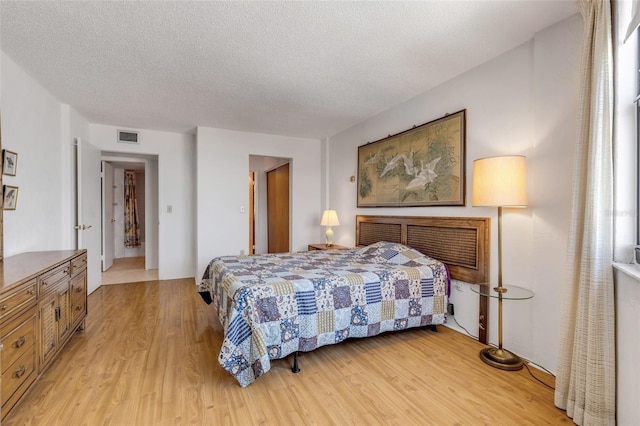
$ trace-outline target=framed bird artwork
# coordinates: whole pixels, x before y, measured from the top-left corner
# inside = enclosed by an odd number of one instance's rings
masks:
[[[358,162],[357,207],[465,206],[465,158],[466,110],[462,110],[402,132],[358,147]]]

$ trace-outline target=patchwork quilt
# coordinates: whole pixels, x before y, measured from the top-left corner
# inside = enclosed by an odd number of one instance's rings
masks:
[[[213,259],[207,267],[198,289],[205,302],[214,304],[224,329],[224,338],[218,361],[244,388],[269,370],[271,360],[283,358],[296,351],[310,351],[321,346],[338,343],[348,338],[373,336],[383,332],[444,323],[449,273],[444,264],[401,244],[381,242],[366,247],[349,250],[312,251],[296,253],[221,257]]]

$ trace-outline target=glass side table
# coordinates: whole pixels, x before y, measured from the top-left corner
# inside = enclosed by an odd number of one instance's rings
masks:
[[[479,295],[498,299],[498,348],[491,347],[480,350],[480,358],[489,365],[500,369],[513,371],[520,370],[523,366],[523,360],[516,355],[502,348],[502,300],[524,300],[532,298],[534,294],[531,290],[516,286],[500,286],[493,287],[487,284],[476,284],[469,286],[471,290]]]

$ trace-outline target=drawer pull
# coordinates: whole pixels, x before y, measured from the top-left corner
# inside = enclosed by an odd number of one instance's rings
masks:
[[[31,289],[27,291],[27,294],[34,295],[35,295],[36,291],[35,293],[35,289]]]
[[[77,305],[75,309],[78,311],[83,310],[84,306],[82,305]]]
[[[13,377],[16,378],[20,378],[25,374],[26,370],[26,366],[24,365],[22,365],[14,372]]]
[[[81,287],[75,287],[75,292],[79,293],[83,291],[83,288]]]
[[[0,310],[4,311],[4,310],[8,309],[8,305],[2,305],[0,308]]]
[[[42,284],[42,286],[47,286],[48,284],[48,282],[47,281],[43,281]]]
[[[70,268],[65,268],[64,270],[64,274],[69,274],[70,270]]]
[[[21,336],[21,337],[17,339],[14,343],[14,347],[17,348],[21,348],[26,342],[26,338],[25,336]]]

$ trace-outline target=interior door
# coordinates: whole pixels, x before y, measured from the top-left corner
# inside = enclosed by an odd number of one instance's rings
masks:
[[[88,289],[89,293],[101,286],[101,176],[101,167],[100,150],[86,141],[76,138],[76,214],[77,222],[75,227],[77,234],[77,249],[87,249],[87,269]]]
[[[289,175],[289,162],[272,170],[267,172],[267,205],[268,249],[268,253],[284,253],[289,252],[289,188],[290,184]]]
[[[109,163],[102,160],[102,169],[103,173],[102,182],[102,235],[102,272],[107,271],[113,265],[113,261],[115,254],[115,243],[114,236],[116,219],[114,217],[114,167]]]

